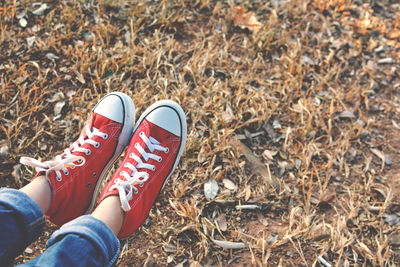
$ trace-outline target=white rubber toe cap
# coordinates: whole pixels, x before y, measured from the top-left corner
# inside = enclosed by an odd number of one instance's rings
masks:
[[[161,106],[150,112],[146,118],[147,120],[156,125],[166,130],[175,135],[180,137],[182,134],[182,123],[178,114],[178,111],[171,107],[167,106]]]
[[[109,94],[100,101],[96,106],[93,111],[107,118],[119,123],[123,123],[124,117],[124,111],[123,100],[117,95],[113,94]]]

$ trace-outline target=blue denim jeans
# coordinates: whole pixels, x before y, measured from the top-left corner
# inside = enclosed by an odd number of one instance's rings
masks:
[[[47,243],[47,248],[44,253],[29,262],[23,264],[20,266],[113,266],[118,258],[120,249],[120,243],[109,227],[99,220],[89,215],[84,215],[63,225],[60,229],[54,232]],[[45,218],[39,206],[28,196],[24,193],[14,189],[0,188],[0,266],[5,266],[12,263],[13,259],[18,255],[24,251],[26,247],[40,236],[43,230],[45,223]]]

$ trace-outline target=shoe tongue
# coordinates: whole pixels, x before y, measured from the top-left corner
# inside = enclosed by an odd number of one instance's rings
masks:
[[[93,112],[90,117],[88,121],[89,127],[92,132],[93,130],[93,128],[100,129],[106,126],[111,122],[115,122],[97,113]],[[86,131],[82,131],[84,132],[84,137],[86,140],[87,134],[86,136]]]
[[[151,129],[152,129],[150,132],[150,136],[155,139],[159,142],[162,142],[170,138],[176,137],[175,135],[151,122],[146,120],[149,124]]]
[[[97,113],[93,112],[91,118],[92,116],[91,121],[90,123],[91,127],[96,127],[94,128],[100,129],[110,123],[110,121],[114,122],[114,121]]]

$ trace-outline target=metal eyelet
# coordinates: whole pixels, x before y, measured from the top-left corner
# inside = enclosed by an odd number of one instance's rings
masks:
[[[91,153],[91,150],[89,149],[87,150],[86,150],[85,154],[88,155],[92,154]]]
[[[142,187],[144,186],[144,183],[140,183],[139,186]]]
[[[74,168],[75,170],[75,166],[74,166],[69,167],[73,170]]]
[[[62,177],[57,176],[56,179],[59,183],[60,182],[62,181]]]
[[[129,156],[129,158],[133,158],[134,154],[132,153],[130,153]]]
[[[93,178],[97,177],[97,176],[96,172],[93,172],[92,177],[95,177]]]
[[[120,176],[123,176],[123,171],[121,171],[120,174]]]
[[[168,146],[164,152],[166,154],[170,153],[169,152],[169,149]]]
[[[101,137],[105,140],[108,139],[108,134],[105,134]]]
[[[77,161],[78,163],[82,163],[84,161],[82,159],[78,159]]]
[[[139,143],[135,143],[135,148],[138,148],[139,147]]]
[[[156,160],[159,162],[162,162],[162,157],[160,157]]]
[[[154,172],[156,169],[155,165],[154,167],[153,165],[152,171]]]
[[[140,132],[139,135],[142,136],[144,135],[144,132]]]
[[[125,162],[124,167],[128,167],[128,163],[126,163]]]
[[[66,172],[62,172],[65,174],[63,175],[69,175],[69,171],[67,170]]]
[[[100,143],[98,142],[94,144],[94,146],[95,148],[99,148],[100,147]]]
[[[138,194],[139,192],[139,190],[135,187],[133,187],[134,193],[134,194]]]

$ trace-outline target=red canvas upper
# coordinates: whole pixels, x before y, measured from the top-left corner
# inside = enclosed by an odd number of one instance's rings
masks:
[[[144,132],[147,137],[152,137],[160,142],[160,146],[169,148],[169,153],[156,150],[152,153],[163,158],[161,162],[153,159],[146,161],[141,157],[144,162],[157,166],[155,171],[143,168],[137,170],[149,173],[149,179],[143,183],[143,188],[136,184],[136,188],[139,190],[138,194],[133,194],[133,199],[129,201],[130,211],[126,212],[122,227],[118,237],[123,238],[128,236],[134,232],[144,221],[147,217],[153,204],[161,189],[165,180],[173,169],[174,164],[181,144],[181,138],[171,133],[144,119],[136,131],[125,153],[125,156],[121,165],[104,189],[99,201],[99,203],[109,196],[114,195],[120,195],[117,189],[110,190],[117,178],[124,180],[126,179],[119,174],[124,171],[131,175],[132,170],[124,166],[125,161],[137,166],[137,162],[128,156],[132,153],[140,157],[140,154],[134,145],[137,143],[148,152],[150,151],[146,146],[145,142],[139,137],[139,133]]]
[[[82,156],[86,159],[84,165],[73,168],[68,168],[69,174],[65,175],[61,170],[62,180],[58,182],[55,171],[49,173],[47,177],[52,189],[52,200],[51,205],[46,215],[51,222],[57,225],[61,225],[83,214],[87,209],[91,200],[97,182],[105,166],[114,154],[119,135],[122,128],[122,124],[109,119],[99,114],[93,112],[88,121],[91,131],[95,126],[99,131],[107,134],[109,138],[105,139],[99,136],[93,136],[91,139],[100,143],[100,147],[96,148],[93,145],[86,143],[80,146],[91,150],[91,155],[86,155],[85,153],[73,151],[73,145],[69,148],[73,155]],[[84,127],[81,133],[85,140],[88,138]],[[60,156],[65,157],[65,152]]]

